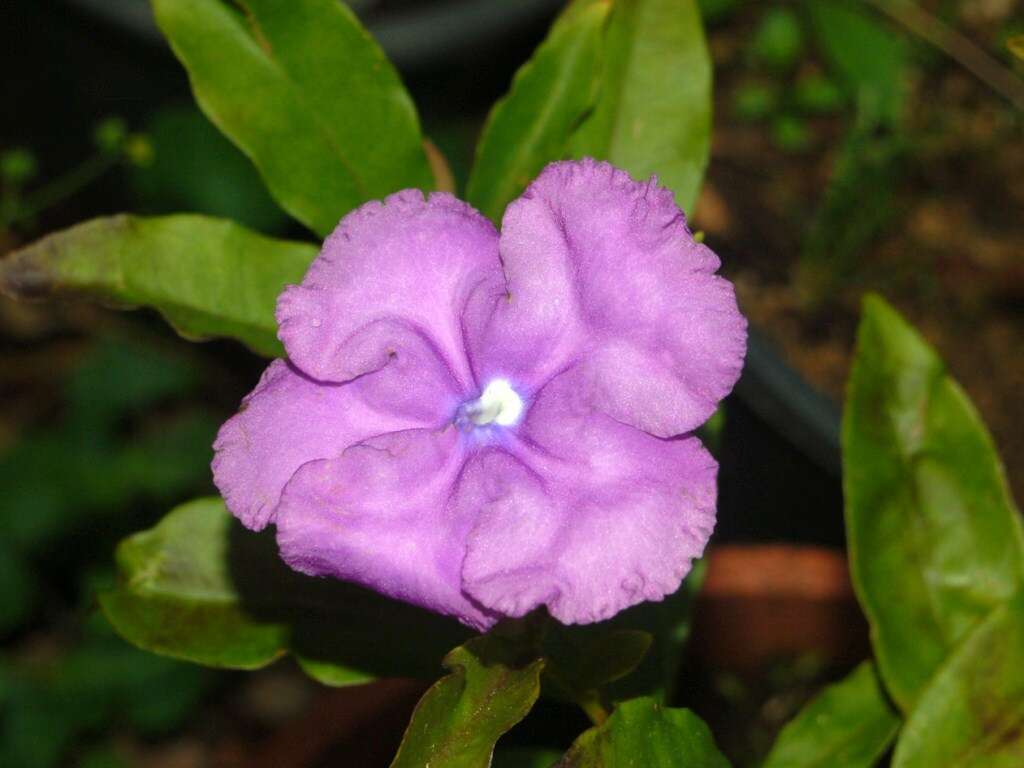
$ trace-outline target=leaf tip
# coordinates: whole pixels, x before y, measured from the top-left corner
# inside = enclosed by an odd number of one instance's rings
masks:
[[[880,319],[892,316],[896,314],[893,308],[886,299],[876,292],[869,292],[864,294],[862,301],[862,315],[863,321]]]

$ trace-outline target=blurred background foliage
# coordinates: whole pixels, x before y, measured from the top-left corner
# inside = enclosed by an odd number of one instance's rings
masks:
[[[0,562],[0,634],[12,640],[0,661],[0,708],[4,713],[0,742],[0,764],[55,766],[71,744],[107,731],[114,723],[123,722],[142,735],[168,734],[189,714],[206,686],[208,672],[138,651],[117,638],[93,606],[95,591],[114,579],[110,550],[115,541],[149,519],[143,510],[158,508],[209,486],[210,444],[217,428],[217,416],[202,400],[199,384],[201,369],[178,349],[148,339],[144,330],[128,326],[118,335],[105,331],[75,349],[65,371],[37,367],[31,374],[58,377],[42,386],[52,390],[52,401],[35,403],[49,411],[14,442],[8,434],[0,460],[0,523],[5,531]]]
[[[1020,496],[1024,479],[1024,362],[1024,261],[1024,145],[1020,142],[1023,15],[1014,0],[938,0],[910,6],[880,2],[700,0],[716,74],[712,164],[692,217],[736,281],[743,309],[801,375],[837,402],[842,398],[861,293],[880,286],[941,351],[991,425]],[[26,306],[0,299],[0,635],[0,765],[27,766],[203,765],[240,759],[237,744],[261,740],[302,715],[314,695],[292,668],[268,670],[248,680],[144,654],[118,639],[95,609],[95,592],[113,579],[112,548],[127,533],[150,526],[176,503],[212,491],[208,468],[214,431],[256,379],[261,363],[227,342],[187,348],[151,316],[124,316],[76,305]],[[184,73],[150,33],[143,3],[126,3],[120,27],[85,3],[7,0],[0,32],[8,72],[0,89],[0,253],[86,217],[126,210],[154,214],[188,210],[229,217],[270,235],[301,233],[265,191],[253,167],[192,104]],[[486,111],[544,34],[560,3],[485,4],[421,3],[439,8],[431,28],[410,2],[353,2],[395,58],[420,111],[425,133],[443,150],[462,189]],[[713,426],[723,486],[718,541],[796,540],[837,547],[843,543],[839,479],[821,456],[807,456],[735,398]],[[728,669],[703,673],[689,694],[732,714],[710,718],[726,752],[740,765],[757,765],[780,727],[835,670],[827,656],[811,652],[772,660],[751,677]],[[544,705],[523,738],[542,741]],[[510,751],[499,764],[525,765]]]

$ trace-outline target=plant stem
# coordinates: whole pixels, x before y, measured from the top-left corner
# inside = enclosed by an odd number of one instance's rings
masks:
[[[602,701],[598,690],[591,690],[581,695],[577,698],[577,702],[584,712],[593,723],[598,726],[602,725],[609,717],[609,713]]]
[[[105,153],[93,156],[66,174],[25,196],[15,209],[5,215],[4,225],[9,225],[34,216],[77,193],[95,181],[119,162],[119,156]]]

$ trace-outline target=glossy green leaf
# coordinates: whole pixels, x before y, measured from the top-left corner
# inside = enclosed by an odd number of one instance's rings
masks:
[[[149,218],[121,215],[96,219],[49,236],[0,261],[0,288],[15,298],[33,299],[75,295],[123,306],[146,306],[158,310],[180,334],[188,338],[227,337],[237,339],[258,352],[272,357],[281,354],[274,317],[276,299],[286,283],[298,283],[318,251],[314,245],[266,238],[229,221],[194,215],[178,215]]]
[[[865,662],[842,681],[827,688],[806,706],[781,732],[762,768],[871,768],[887,750],[899,728],[900,720],[883,691],[873,664]]]
[[[445,659],[445,665],[452,673],[433,685],[418,703],[391,768],[489,768],[497,739],[527,715],[540,693],[540,677],[544,664],[529,647],[511,638],[492,633],[472,640],[452,651]]]
[[[100,596],[101,606],[117,632],[137,646],[153,652],[211,666],[244,669],[260,668],[291,651],[309,674],[323,682],[338,685],[361,682],[376,676],[433,676],[446,650],[469,634],[455,622],[335,580],[306,577],[288,568],[279,557],[272,530],[258,534],[247,531],[229,514],[219,498],[203,498],[178,507],[153,528],[125,539],[117,549],[118,586]]]
[[[596,101],[605,28],[611,6],[608,0],[575,0],[553,25],[548,36],[525,65],[516,73],[510,92],[493,107],[483,131],[467,189],[467,200],[495,222],[499,224],[506,205],[520,194],[546,163],[565,157],[570,135]]]
[[[666,708],[649,697],[622,702],[603,725],[592,728],[581,735],[558,764],[558,768],[672,768],[679,765],[688,768],[728,768],[729,763],[716,747],[710,730],[702,720],[689,710]]]
[[[573,157],[591,156],[607,160],[642,179],[656,173],[661,184],[673,190],[681,207],[691,213],[710,152],[711,104],[711,64],[705,42],[699,9],[695,0],[626,0],[615,3],[607,28],[601,89],[596,106],[574,135],[569,149]]]
[[[288,212],[322,236],[331,231],[343,215],[361,203],[407,187],[431,188],[432,180],[414,107],[389,60],[345,5],[334,0],[236,0],[152,0],[157,21],[190,76],[196,99],[207,116],[250,157],[261,173],[272,195]]]
[[[904,728],[894,756],[893,768],[935,768],[939,766],[955,766],[959,768],[1018,768],[1024,764],[1024,598],[1023,594],[994,611],[958,648],[923,691]]]
[[[882,678],[894,700],[907,711],[945,658],[980,620],[1015,593],[1022,571],[1022,540],[1019,516],[1010,498],[1004,473],[990,437],[968,398],[948,375],[939,357],[889,305],[876,296],[866,299],[843,421],[844,490],[851,571],[857,593],[871,624],[872,639]]]

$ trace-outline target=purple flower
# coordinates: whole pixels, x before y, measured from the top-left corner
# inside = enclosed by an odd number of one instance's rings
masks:
[[[288,359],[274,361],[217,438],[213,474],[230,510],[251,529],[275,523],[281,555],[297,571],[349,580],[484,629],[506,616],[521,616],[542,605],[564,624],[600,621],[633,604],[673,593],[705,546],[714,525],[717,464],[692,434],[736,383],[745,353],[746,328],[730,283],[715,274],[720,262],[709,248],[695,242],[670,192],[602,163],[586,160],[550,164],[505,214],[500,235],[475,209],[447,194],[405,191],[363,206],[343,219],[299,286],[289,286],[278,300],[277,318]]]

